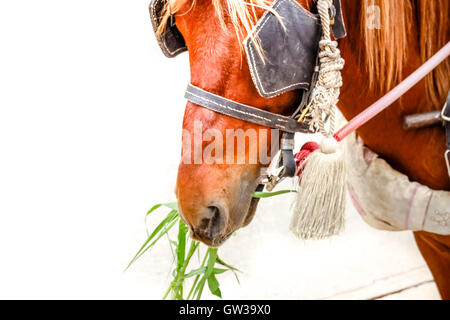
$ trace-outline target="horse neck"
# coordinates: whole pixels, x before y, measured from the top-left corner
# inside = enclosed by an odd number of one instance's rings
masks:
[[[387,161],[395,169],[407,175],[410,179],[429,186],[434,189],[450,190],[450,182],[443,156],[445,149],[445,136],[441,127],[430,128],[414,131],[404,131],[402,126],[403,116],[424,111],[430,110],[430,102],[426,100],[425,87],[423,81],[405,94],[402,98],[358,130],[357,134],[362,138],[366,145]],[[387,92],[370,88],[368,71],[360,62],[359,54],[361,50],[359,19],[355,19],[358,9],[348,1],[343,1],[344,16],[347,23],[348,37],[340,41],[340,48],[346,64],[342,74],[344,83],[341,92],[339,108],[348,121],[378,99]],[[419,45],[417,37],[411,36],[408,40],[409,49],[406,53],[406,61],[402,76],[405,77],[421,65],[421,61],[418,49]],[[417,35],[418,31],[416,25],[413,30],[409,30],[411,35]]]

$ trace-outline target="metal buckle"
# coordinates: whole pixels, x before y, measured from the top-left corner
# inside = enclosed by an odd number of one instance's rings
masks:
[[[450,178],[450,150],[447,150],[444,154],[445,159],[448,171],[449,176]]]
[[[169,18],[169,27],[174,27],[176,25],[174,15],[170,15]]]
[[[447,101],[444,105],[444,106],[441,112],[441,116],[442,120],[446,122],[450,122],[450,117],[445,115],[446,110],[448,106],[448,105]]]
[[[267,168],[265,177],[264,177],[260,183],[265,184],[266,188],[269,192],[273,190],[277,183],[281,181],[283,177],[282,178],[284,167],[285,166],[280,166],[281,156],[281,148],[276,154],[272,160],[268,168]]]

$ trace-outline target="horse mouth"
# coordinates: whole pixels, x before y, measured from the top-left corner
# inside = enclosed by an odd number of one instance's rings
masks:
[[[191,235],[189,236],[195,240],[200,241],[207,245],[207,246],[215,248],[221,246],[233,233],[233,232],[223,235],[217,238],[212,239],[205,237],[191,229]]]
[[[256,212],[256,211],[260,198],[256,198],[252,197],[249,208],[246,215],[244,222],[243,227],[247,226],[252,220]],[[260,184],[256,187],[255,192],[261,192],[263,191],[265,186],[262,184]]]
[[[194,239],[202,242],[210,247],[218,247],[222,245],[236,230],[231,231],[222,235],[219,237],[212,239],[206,237],[202,234],[197,232],[191,228],[191,237]],[[245,216],[243,224],[241,227],[242,228],[248,225],[252,220],[256,212],[257,206],[259,202],[259,198],[252,198],[248,210]],[[256,187],[255,192],[260,192],[264,190],[264,185],[261,184]]]

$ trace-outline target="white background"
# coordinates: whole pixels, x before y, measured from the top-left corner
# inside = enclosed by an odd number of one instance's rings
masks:
[[[180,154],[181,124],[185,102],[182,95],[189,79],[188,56],[184,54],[175,59],[166,59],[159,50],[153,35],[147,8],[149,0],[8,1],[2,0],[0,4],[0,298],[160,298],[168,283],[171,258],[166,244],[160,245],[125,274],[123,269],[145,238],[144,213],[156,202],[173,201],[176,169]],[[359,289],[385,285],[384,279],[420,271],[427,284],[414,295],[424,298],[438,298],[436,289],[409,232],[393,233],[376,231],[364,224],[353,209],[349,210],[347,230],[342,236],[325,241],[304,243],[288,234],[288,196],[262,202],[254,222],[228,241],[220,251],[225,260],[242,270],[240,287],[232,275],[220,276],[224,298],[324,298],[347,292],[358,291],[352,297],[362,298]]]

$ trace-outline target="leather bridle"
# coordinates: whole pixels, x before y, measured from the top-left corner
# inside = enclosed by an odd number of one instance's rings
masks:
[[[223,97],[204,90],[193,85],[189,84],[185,93],[185,98],[196,105],[206,108],[215,112],[247,122],[282,131],[279,155],[277,158],[279,162],[276,166],[282,168],[278,175],[279,179],[286,177],[291,177],[295,176],[296,170],[296,164],[293,151],[295,146],[294,139],[295,132],[306,133],[314,133],[307,122],[299,122],[297,119],[304,107],[302,102],[295,112],[289,117],[267,111],[243,104]]]
[[[244,42],[252,78],[256,88],[261,96],[269,98],[294,89],[301,89],[302,97],[299,105],[291,116],[285,116],[260,109],[234,101],[189,84],[185,93],[185,98],[193,104],[227,116],[273,129],[280,130],[282,134],[280,150],[275,156],[269,167],[269,171],[275,167],[277,181],[268,182],[273,184],[285,177],[293,177],[296,173],[296,162],[293,155],[295,133],[315,133],[305,115],[319,75],[318,52],[315,47],[321,32],[317,32],[317,23],[319,16],[308,12],[300,6],[293,0],[274,0],[271,10],[278,12],[282,17],[287,16],[285,30],[280,31],[279,21],[269,12],[265,13],[252,31],[253,36],[269,39],[269,45],[263,49],[268,56],[271,68],[251,54],[255,51],[255,43],[249,40],[250,34]],[[162,35],[156,38],[163,52],[167,57],[173,57],[188,49],[183,37],[176,26],[175,20],[171,18]],[[339,39],[346,36],[340,0],[333,0],[328,12],[330,19],[331,28],[335,39]],[[444,124],[446,132],[446,146],[445,159],[450,177],[450,93],[447,101],[439,117]],[[155,33],[161,22],[161,13],[168,0],[152,0],[150,7],[150,14]],[[360,122],[358,126],[363,125],[359,119],[352,119],[353,124],[349,123],[346,128],[341,129],[334,137],[339,141],[336,137],[345,132],[355,130],[356,123]],[[280,58],[280,52],[271,50],[278,45],[272,45],[273,39],[280,41],[279,46],[284,48]],[[296,68],[296,64],[299,70],[295,73],[285,67]],[[299,56],[303,58],[302,63],[298,63]],[[289,38],[280,35],[290,34]]]
[[[308,122],[305,111],[318,78],[319,72],[318,43],[321,37],[320,16],[304,10],[295,0],[276,0],[272,3],[271,10],[264,14],[244,41],[244,45],[247,55],[250,71],[256,88],[261,96],[268,98],[296,89],[301,89],[301,101],[291,116],[285,116],[267,111],[237,102],[207,91],[192,84],[188,85],[185,95],[186,99],[196,105],[233,118],[281,131],[281,138],[280,149],[269,167],[275,166],[277,173],[277,181],[285,177],[293,177],[296,173],[296,162],[294,158],[294,136],[296,132],[305,133],[315,133]],[[175,18],[170,20],[162,35],[157,37],[160,46],[164,54],[168,57],[173,57],[188,49],[183,37],[176,26]],[[332,0],[332,4],[328,14],[333,21],[331,26],[335,39],[344,38],[346,34],[342,13],[340,0]],[[150,15],[155,33],[161,22],[161,13],[167,0],[152,0],[150,7]],[[259,37],[267,64],[259,59],[254,53],[257,49],[251,37]],[[272,12],[275,11],[284,18],[282,27],[278,18]],[[292,68],[297,69],[293,74]],[[274,44],[275,39],[280,42]]]
[[[273,129],[278,129],[283,132],[292,133],[300,132],[303,133],[312,133],[309,128],[308,124],[304,122],[300,122],[295,118],[298,114],[298,109],[293,115],[289,117],[267,111],[233,101],[207,91],[190,84],[189,84],[185,93],[185,98],[189,101],[195,104],[206,108],[218,113]]]
[[[447,168],[449,176],[450,178],[450,91],[449,93],[446,102],[443,108],[441,113],[441,117],[443,121],[446,132],[446,150],[444,155]]]

